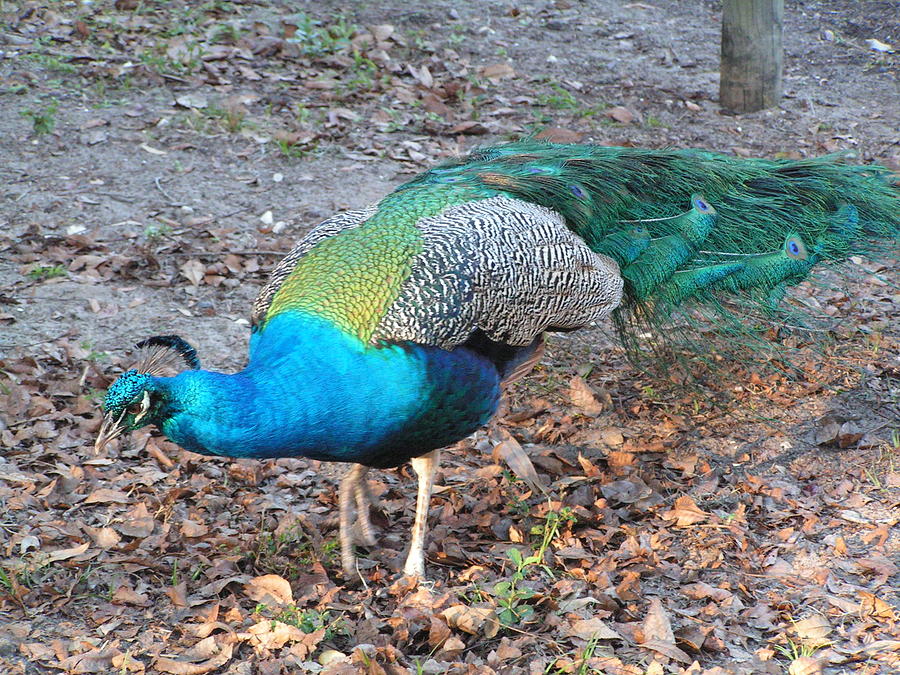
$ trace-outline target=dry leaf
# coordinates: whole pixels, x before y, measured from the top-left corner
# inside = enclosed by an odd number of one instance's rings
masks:
[[[488,128],[479,122],[470,120],[459,123],[450,129],[450,133],[456,134],[479,135],[488,133]]]
[[[518,442],[509,432],[497,426],[492,432],[491,440],[495,443],[494,448],[494,454],[499,455],[517,476],[528,484],[531,489],[546,494],[547,490],[539,476],[530,458]]]
[[[141,143],[140,148],[151,154],[158,155],[166,155],[168,152],[158,149],[154,148],[145,143]]]
[[[185,607],[188,605],[187,598],[187,586],[186,582],[182,582],[175,586],[171,586],[165,589],[165,593],[170,599],[175,607]]]
[[[598,639],[601,640],[625,640],[622,636],[610,627],[603,620],[596,618],[581,620],[575,620],[571,622],[568,632],[569,635],[573,635],[586,640]]]
[[[112,603],[118,605],[130,605],[142,607],[149,606],[151,603],[147,595],[135,592],[127,583],[123,583],[116,590],[111,600]]]
[[[186,520],[182,522],[180,530],[184,537],[193,538],[205,536],[209,532],[209,528],[205,524],[199,523],[190,520]]]
[[[350,658],[348,655],[333,649],[325,649],[319,656],[317,660],[320,665],[325,666],[330,666],[328,665],[344,662],[349,662]]]
[[[859,593],[861,600],[859,608],[859,613],[863,616],[869,616],[878,618],[884,620],[895,621],[896,617],[891,604],[869,592],[861,591]]]
[[[481,69],[480,72],[483,77],[495,83],[503,79],[515,77],[516,74],[514,69],[509,65],[505,63],[499,63],[486,66]]]
[[[185,108],[202,109],[208,107],[208,100],[206,96],[199,92],[195,91],[179,95],[175,100],[176,104]]]
[[[855,561],[858,566],[865,570],[870,571],[876,575],[874,583],[876,587],[884,584],[894,575],[898,572],[898,567],[890,558],[883,556],[871,556],[866,558],[860,558]]]
[[[449,626],[473,635],[481,635],[485,638],[490,639],[494,637],[499,630],[499,621],[496,613],[492,608],[472,607],[461,605],[454,605],[440,613],[445,618]]]
[[[611,482],[601,486],[601,491],[604,497],[612,502],[626,504],[632,504],[651,497],[653,493],[652,489],[638,477],[634,477],[629,480],[620,480]]]
[[[450,636],[442,645],[438,653],[439,657],[444,660],[457,660],[466,646],[464,642],[455,636]]]
[[[670,643],[674,645],[675,641],[674,634],[669,620],[662,603],[658,598],[654,597],[650,599],[650,605],[642,626],[642,629],[645,641],[654,640]]]
[[[434,82],[430,71],[426,65],[421,66],[421,68],[417,68],[410,64],[407,67],[408,72],[423,86],[427,89],[432,88]]]
[[[120,654],[119,650],[112,648],[102,650],[96,649],[80,654],[70,656],[61,661],[57,666],[67,673],[79,674],[77,673],[106,673],[110,672],[113,659],[116,655]]]
[[[97,546],[104,549],[110,549],[116,547],[121,540],[121,536],[116,531],[109,527],[95,528],[87,526],[83,526],[84,531],[88,534]]]
[[[253,578],[244,586],[244,590],[248,597],[257,602],[270,605],[287,605],[293,603],[292,589],[289,582],[279,575],[269,574]]]
[[[182,264],[179,269],[182,275],[196,287],[202,282],[206,271],[206,266],[200,261],[195,259],[191,259]]]
[[[576,144],[581,142],[584,137],[583,133],[560,127],[548,127],[541,130],[536,136],[536,138],[556,143]]]
[[[642,647],[656,652],[673,660],[683,663],[691,663],[692,659],[682,650],[671,643],[657,640],[647,640],[642,643]]]
[[[46,563],[48,564],[70,559],[85,553],[89,547],[89,542],[86,542],[81,545],[74,547],[55,551],[49,554],[46,559]]]
[[[289,642],[303,642],[308,635],[295,626],[289,625],[279,621],[264,619],[249,627],[246,632],[241,634],[259,651],[279,649]]]
[[[635,120],[635,115],[632,111],[625,107],[619,106],[609,108],[603,111],[604,115],[614,120],[624,124],[630,123]]]
[[[144,673],[146,666],[142,661],[136,659],[128,653],[119,653],[113,657],[111,663],[117,674],[122,675],[126,672]]]
[[[857,655],[865,654],[871,656],[886,652],[900,651],[900,640],[879,640],[851,649],[845,649],[837,646],[833,647],[836,651]]]
[[[816,614],[805,619],[793,623],[790,629],[801,640],[814,646],[816,646],[827,643],[827,638],[831,630],[830,624],[825,616]]]
[[[822,662],[817,658],[806,656],[802,656],[792,661],[788,669],[789,675],[818,675],[822,672]]]
[[[379,25],[374,25],[367,28],[370,31],[377,42],[384,42],[393,35],[395,28],[392,24],[381,24]]]
[[[864,40],[871,50],[884,53],[893,53],[894,49],[891,44],[886,43],[874,38]]]
[[[112,503],[127,504],[132,501],[125,492],[107,488],[100,488],[90,493],[85,499],[83,504],[100,503]]]
[[[131,537],[142,538],[149,536],[155,528],[155,520],[150,516],[147,508],[145,502],[139,502],[130,510],[122,523],[117,525],[118,531],[124,535]]]
[[[593,416],[599,415],[603,410],[603,406],[597,399],[594,392],[584,379],[578,375],[570,379],[570,383],[568,395],[573,404],[580,408],[586,415]]]
[[[685,495],[680,497],[676,500],[674,508],[666,511],[662,513],[663,518],[676,520],[675,527],[686,527],[704,521],[710,516],[699,508],[691,497]]]
[[[162,672],[174,675],[204,675],[222,667],[232,658],[233,648],[232,642],[226,642],[216,654],[207,660],[200,663],[195,663],[162,657],[158,658],[153,666]],[[212,648],[216,648],[215,638],[211,636],[201,641],[198,645],[208,641]]]
[[[423,108],[428,112],[434,113],[443,117],[446,119],[450,117],[452,113],[451,109],[439,98],[435,95],[431,93],[427,93],[422,99]]]
[[[436,649],[446,641],[451,635],[450,629],[446,622],[434,615],[430,615],[430,626],[428,640],[428,644],[432,649]]]

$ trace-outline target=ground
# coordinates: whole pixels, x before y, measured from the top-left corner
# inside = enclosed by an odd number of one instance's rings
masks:
[[[235,370],[245,358],[250,303],[269,269],[311,225],[338,210],[366,205],[427,166],[477,145],[537,133],[554,140],[655,147],[702,147],[734,155],[797,158],[850,150],[854,160],[900,167],[898,61],[900,25],[893,1],[790,2],[785,11],[785,96],[778,110],[730,116],[716,104],[720,6],[714,2],[570,0],[529,4],[440,2],[295,3],[108,1],[0,3],[0,449],[0,668],[3,672],[354,673],[893,673],[900,664],[898,573],[898,280],[892,264],[852,259],[838,281],[830,270],[798,288],[795,298],[831,317],[827,341],[797,352],[793,379],[768,371],[684,388],[634,368],[601,329],[554,338],[540,367],[512,392],[509,413],[497,431],[507,450],[525,449],[550,494],[539,495],[495,458],[483,431],[447,453],[432,508],[427,581],[416,588],[397,576],[411,519],[414,485],[409,469],[372,473],[383,545],[361,555],[362,587],[345,584],[335,552],[337,467],[299,459],[233,462],[195,456],[146,431],[96,457],[91,450],[101,393],[128,362],[130,344],[151,334],[177,333],[192,341],[208,367]]]

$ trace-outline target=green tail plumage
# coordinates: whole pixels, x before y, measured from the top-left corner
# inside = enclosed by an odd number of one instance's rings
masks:
[[[615,319],[620,335],[627,343],[644,329],[671,325],[685,304],[713,310],[715,327],[727,333],[754,333],[754,305],[762,316],[769,316],[787,287],[803,280],[815,264],[896,249],[900,233],[900,194],[887,168],[849,165],[836,156],[796,161],[734,158],[705,151],[687,150],[650,150],[594,146],[555,145],[528,141],[482,150],[429,171],[399,190],[468,189],[485,196],[504,194],[551,208],[594,250],[616,259],[626,280],[625,297]],[[679,331],[667,330],[660,342],[678,342]],[[739,303],[740,312],[726,308]]]
[[[667,225],[674,232],[650,240],[646,249],[631,262],[622,268],[622,275],[626,282],[626,290],[634,301],[642,301],[652,297],[664,283],[672,277],[676,271],[693,259],[715,225],[717,218],[716,210],[697,195],[691,197],[692,209],[684,214],[671,219]]]

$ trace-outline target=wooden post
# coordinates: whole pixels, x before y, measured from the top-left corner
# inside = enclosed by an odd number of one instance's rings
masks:
[[[721,45],[720,90],[720,103],[723,108],[736,112],[750,112],[778,105],[782,94],[782,35],[784,0],[724,0]]]

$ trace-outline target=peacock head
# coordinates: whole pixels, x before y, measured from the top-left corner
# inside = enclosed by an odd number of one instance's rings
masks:
[[[123,373],[108,389],[103,405],[105,415],[95,443],[95,451],[99,452],[110,442],[123,434],[147,425],[160,423],[166,418],[168,405],[163,392],[156,384],[156,378],[177,362],[183,361],[193,370],[199,369],[200,363],[195,350],[184,340],[176,335],[152,337],[137,344],[137,348],[141,351],[137,365]]]

